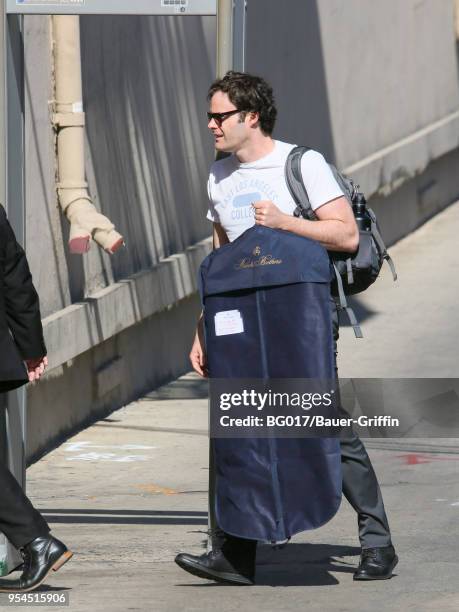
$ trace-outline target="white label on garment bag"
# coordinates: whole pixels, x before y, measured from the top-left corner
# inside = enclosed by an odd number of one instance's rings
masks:
[[[215,330],[216,336],[243,333],[244,331],[243,319],[239,310],[230,310],[228,311],[223,311],[215,313]]]

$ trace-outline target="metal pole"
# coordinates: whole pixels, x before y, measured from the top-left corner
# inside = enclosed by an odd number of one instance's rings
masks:
[[[246,0],[218,0],[217,9],[217,78],[221,78],[227,71],[232,69],[240,71],[245,71],[245,46],[246,14],[247,4]],[[209,442],[209,470],[208,503],[208,528],[207,549],[208,553],[212,548],[212,533],[216,526],[215,507],[215,488],[216,484],[215,463],[212,438]]]
[[[6,51],[5,38],[6,20],[4,0],[0,0],[0,107],[0,201],[4,206],[6,198],[5,166],[6,154],[5,116],[6,104],[6,94],[5,90],[6,72],[5,49]],[[6,422],[6,396],[0,393],[0,461],[7,463],[7,445]],[[5,575],[9,570],[9,565],[8,560],[9,554],[8,545],[5,537],[0,533],[0,576]]]
[[[233,0],[218,0],[217,7],[217,74],[217,78],[221,78],[228,70],[232,69],[233,63]],[[213,451],[213,440],[209,437],[209,473],[208,496],[208,525],[207,552],[212,551],[212,535],[216,526],[215,507],[215,490],[216,482],[214,452]],[[209,410],[210,408],[210,398],[209,400]]]
[[[6,121],[6,200],[9,219],[19,243],[25,248],[26,229],[25,224],[24,167],[24,57],[23,34],[23,15],[8,15],[6,22]],[[25,488],[25,455],[24,450],[26,446],[26,392],[24,386],[18,390],[8,394],[8,417],[7,422],[10,441],[10,466],[11,470],[21,485]]]
[[[217,11],[217,78],[223,77],[226,72],[231,69],[240,71],[244,71],[245,67],[245,51],[247,0],[218,0]]]
[[[223,77],[227,71],[232,69],[233,63],[233,0],[218,0],[217,7],[217,79]]]
[[[244,72],[245,70],[246,35],[246,24],[247,4],[247,0],[234,0],[233,25],[233,70]]]
[[[7,208],[10,221],[15,231],[18,241],[25,244],[23,175],[24,155],[23,130],[23,64],[22,17],[16,15],[8,17],[5,13],[5,0],[0,0],[0,74],[0,200]],[[4,462],[22,486],[25,487],[25,437],[26,425],[25,421],[26,399],[25,390],[21,389],[0,397],[0,461]],[[1,533],[0,536],[0,575],[6,575],[23,561],[18,553]]]

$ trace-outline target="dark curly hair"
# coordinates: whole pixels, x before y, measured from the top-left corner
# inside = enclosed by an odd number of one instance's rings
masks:
[[[220,91],[227,94],[231,102],[239,109],[246,112],[257,112],[259,116],[259,122],[262,132],[266,135],[271,135],[275,124],[277,113],[272,87],[262,78],[257,76],[239,72],[229,71],[224,77],[213,82],[208,91],[207,98],[210,101],[212,97],[216,92]],[[246,116],[244,112],[242,119]]]

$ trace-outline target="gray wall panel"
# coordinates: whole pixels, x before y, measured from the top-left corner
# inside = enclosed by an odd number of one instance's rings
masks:
[[[349,166],[444,117],[459,107],[458,67],[454,31],[453,3],[448,0],[389,0],[385,2],[369,2],[365,0],[290,0],[282,3],[275,0],[248,0],[247,23],[247,70],[263,75],[274,86],[279,112],[275,136],[281,139],[306,144],[321,151],[341,167]]]
[[[459,93],[455,47],[453,4],[450,0],[389,0],[383,2],[369,2],[365,0],[319,0],[318,6],[333,133],[337,161],[342,167],[351,164],[413,133],[459,108]]]
[[[206,178],[213,155],[212,143],[207,131],[205,113],[207,107],[206,92],[215,70],[214,55],[215,43],[205,31],[213,28],[215,19],[194,17],[179,19],[172,17],[81,17],[84,103],[87,115],[88,158],[91,175],[91,190],[96,195],[98,204],[124,234],[127,248],[111,260],[114,276],[118,279],[155,263],[162,257],[180,251],[208,235],[212,228],[205,217],[207,207]]]
[[[47,316],[132,273],[149,268],[164,257],[183,250],[211,233],[211,225],[205,218],[207,207],[206,177],[213,155],[213,146],[206,127],[206,92],[215,70],[215,17],[81,17],[83,92],[86,115],[86,150],[89,190],[96,206],[113,221],[126,240],[126,247],[111,258],[94,244],[88,254],[82,257],[69,254],[67,246],[69,224],[59,211],[54,183],[55,177],[54,140],[49,103],[52,98],[51,22],[48,16],[25,16],[25,104],[27,249],[34,279],[40,294],[43,316]]]
[[[248,0],[247,9],[247,30],[246,71],[264,76],[273,86],[279,113],[274,135],[278,139],[307,145],[321,151],[330,159],[334,159],[334,148],[329,105],[329,94],[327,87],[318,11],[315,0],[280,2],[273,0]]]

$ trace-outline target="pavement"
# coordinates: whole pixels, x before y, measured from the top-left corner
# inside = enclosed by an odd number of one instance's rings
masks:
[[[381,273],[374,285],[351,301],[363,331],[364,339],[355,339],[352,329],[348,326],[341,327],[338,360],[340,377],[412,378],[459,378],[459,318],[458,314],[459,298],[459,276],[457,258],[459,227],[459,201],[444,210],[411,234],[388,249],[395,263],[398,279],[394,283],[388,264],[384,263]],[[342,321],[346,324],[346,317],[342,315]]]
[[[266,545],[259,548],[256,586],[244,587],[219,585],[191,576],[174,564],[174,556],[182,550],[200,555],[205,547],[207,520],[208,450],[207,423],[207,384],[192,373],[154,391],[83,430],[28,469],[28,494],[50,523],[54,534],[65,541],[75,554],[72,560],[48,579],[41,592],[68,593],[71,611],[115,611],[236,610],[387,611],[446,612],[459,610],[459,563],[456,552],[459,541],[459,439],[453,438],[369,439],[367,446],[382,489],[395,544],[400,560],[392,580],[359,584],[351,579],[359,558],[356,515],[345,499],[333,520],[320,529],[295,536],[287,548],[277,551]],[[351,329],[344,327],[338,349],[342,377],[458,377],[459,318],[456,312],[459,296],[455,254],[459,227],[459,203],[454,204],[390,249],[400,276],[395,285],[387,273],[355,304],[363,321],[364,340],[354,340]],[[0,607],[7,602],[2,595]]]

